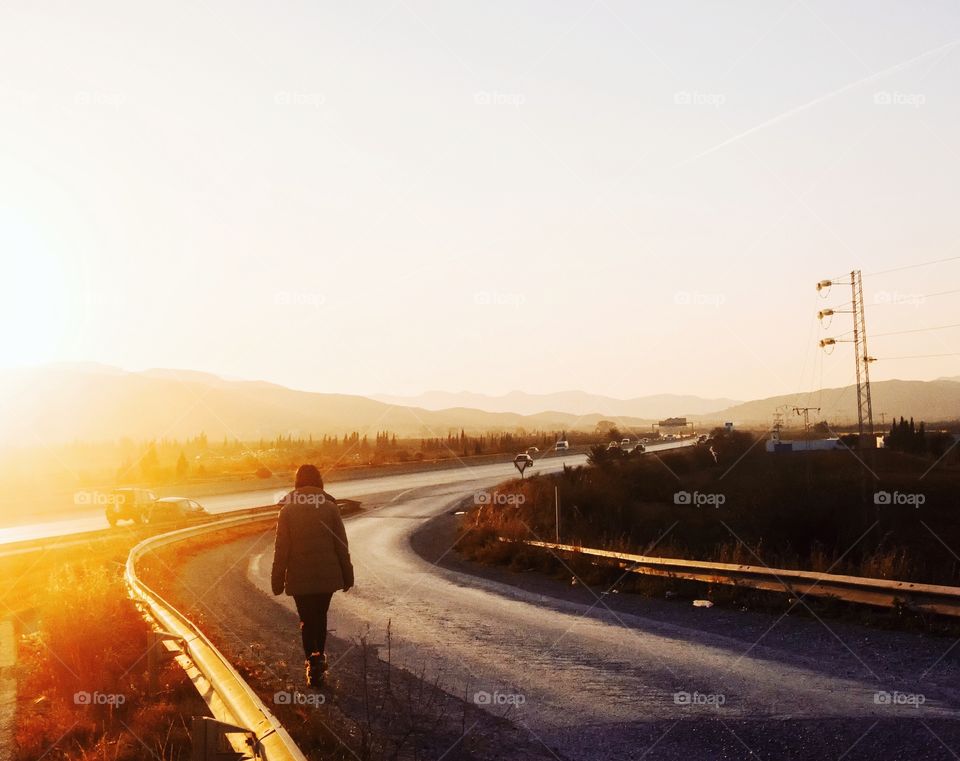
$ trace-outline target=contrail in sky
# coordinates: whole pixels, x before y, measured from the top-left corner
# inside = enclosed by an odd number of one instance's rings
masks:
[[[849,84],[786,111],[754,126],[676,164],[671,168],[676,169],[713,153],[752,134],[789,118],[799,113],[853,89],[907,68],[921,61],[945,52],[960,44],[960,40],[955,40],[903,62],[899,63],[881,71]]]

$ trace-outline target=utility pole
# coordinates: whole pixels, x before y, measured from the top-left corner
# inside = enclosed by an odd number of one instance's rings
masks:
[[[795,406],[793,409],[794,413],[798,415],[803,415],[804,419],[804,428],[805,434],[809,429],[809,411],[814,411],[820,413],[820,407],[799,407]]]
[[[875,435],[869,375],[869,364],[876,360],[867,353],[867,333],[865,323],[865,310],[863,297],[862,274],[860,270],[855,270],[850,273],[850,282],[852,295],[851,310],[822,309],[818,314],[820,320],[841,312],[853,314],[853,340],[829,338],[821,339],[819,343],[821,348],[834,347],[837,343],[848,342],[854,344],[857,389],[858,427],[861,448],[864,441],[864,434],[868,433],[871,437]],[[817,285],[818,292],[837,284],[847,284],[830,280],[822,280]]]
[[[781,438],[781,431],[784,426],[784,414],[781,410],[785,406],[781,406],[776,408],[773,414],[772,438],[775,442],[779,442]]]
[[[861,270],[853,270],[851,274],[851,285],[853,297],[854,331],[854,345],[856,357],[858,404],[859,432],[862,439],[864,432],[865,415],[870,436],[874,434],[874,428],[869,373],[869,364],[872,360],[867,351],[867,337],[866,332]]]

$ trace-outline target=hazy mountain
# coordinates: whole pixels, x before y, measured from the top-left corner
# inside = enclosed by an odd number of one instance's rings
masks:
[[[174,370],[127,371],[89,364],[61,364],[0,372],[0,443],[33,446],[74,440],[93,441],[118,439],[185,438],[204,432],[214,441],[225,436],[249,440],[283,435],[334,434],[386,430],[405,436],[445,436],[452,431],[510,430],[519,428],[552,430],[592,429],[603,416],[550,412],[524,416],[514,413],[492,413],[475,409],[457,408],[437,411],[389,404],[360,396],[299,391],[269,383],[227,380],[211,374]],[[625,418],[617,420],[622,426],[649,429],[649,422]]]
[[[371,398],[390,403],[439,410],[455,407],[465,407],[492,412],[511,412],[526,415],[536,414],[548,410],[557,410],[577,415],[596,414],[621,417],[631,417],[659,420],[667,417],[702,415],[721,410],[740,403],[731,399],[706,399],[695,396],[664,394],[623,399],[591,394],[581,391],[570,391],[542,394],[530,394],[516,390],[499,397],[463,391],[457,393],[440,391],[429,391],[417,396],[407,397],[374,394]]]
[[[879,429],[882,423],[881,413],[885,414],[887,424],[896,416],[913,417],[918,420],[941,421],[960,419],[960,382],[955,380],[915,381],[890,380],[871,383],[871,394],[875,425]],[[856,386],[852,386],[779,396],[744,403],[704,417],[717,422],[732,421],[740,423],[770,425],[778,408],[785,412],[786,422],[796,424],[803,419],[792,411],[792,407],[820,407],[820,413],[810,411],[811,422],[824,419],[841,424],[855,422],[857,418]]]
[[[856,420],[856,392],[853,386],[751,401],[704,414],[691,413],[689,400],[696,397],[654,396],[644,418],[607,412],[579,413],[593,396],[576,392],[541,396],[517,394],[499,398],[534,399],[571,404],[567,409],[525,415],[457,406],[434,410],[390,403],[361,396],[300,391],[264,382],[227,380],[207,373],[173,370],[152,370],[136,373],[90,363],[0,371],[0,444],[34,446],[74,440],[89,441],[121,439],[186,438],[205,432],[210,438],[271,439],[281,434],[301,436],[389,430],[402,436],[424,437],[443,436],[462,428],[471,433],[487,430],[592,430],[599,420],[609,418],[627,432],[649,431],[651,420],[670,415],[687,415],[703,426],[730,420],[737,423],[769,426],[778,407],[787,413],[787,418],[799,425],[800,418],[792,413],[792,406],[821,407],[810,419],[844,423]],[[872,384],[876,422],[902,415],[933,421],[960,419],[960,382],[952,380],[922,381],[892,380]],[[612,400],[627,403],[640,400]]]

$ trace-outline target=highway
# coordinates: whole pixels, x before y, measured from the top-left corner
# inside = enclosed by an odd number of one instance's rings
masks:
[[[518,476],[512,462],[480,465],[465,465],[459,468],[413,472],[395,475],[338,481],[327,488],[339,499],[352,499],[359,496],[392,492],[399,492],[433,486],[461,483],[467,480],[492,478],[501,481]],[[38,521],[0,527],[0,546],[7,543],[42,539],[104,529],[107,525],[103,509],[98,507],[80,506],[75,514],[68,517],[58,516]],[[221,514],[240,509],[275,504],[288,489],[272,488],[232,492],[217,495],[195,496],[186,487],[180,496],[196,498],[211,514]],[[536,464],[526,471],[526,475],[549,472],[563,468],[564,464],[572,466],[584,464],[587,457],[583,454],[564,455],[551,453],[536,460]],[[647,450],[652,452],[693,445],[694,439],[651,445]]]
[[[379,477],[354,479],[337,482],[328,488],[339,498],[351,499],[361,495],[400,491],[461,482],[466,478],[494,478],[502,481],[518,475],[511,462],[440,470],[426,471]],[[102,508],[80,507],[76,516],[0,527],[0,545],[11,542],[61,536],[106,528],[107,524]],[[227,513],[234,510],[276,503],[287,490],[272,488],[228,493],[197,498],[211,514]],[[560,456],[544,458],[527,471],[527,475],[561,468],[563,463],[570,465],[584,464],[587,456],[580,454],[567,457]],[[189,489],[185,489],[182,496],[191,497]]]

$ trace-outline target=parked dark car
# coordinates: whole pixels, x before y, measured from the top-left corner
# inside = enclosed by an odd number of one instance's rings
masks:
[[[136,523],[145,523],[149,520],[151,511],[156,500],[155,494],[149,490],[137,488],[118,488],[111,492],[105,510],[106,518],[110,526],[116,526],[119,520],[130,520]]]

